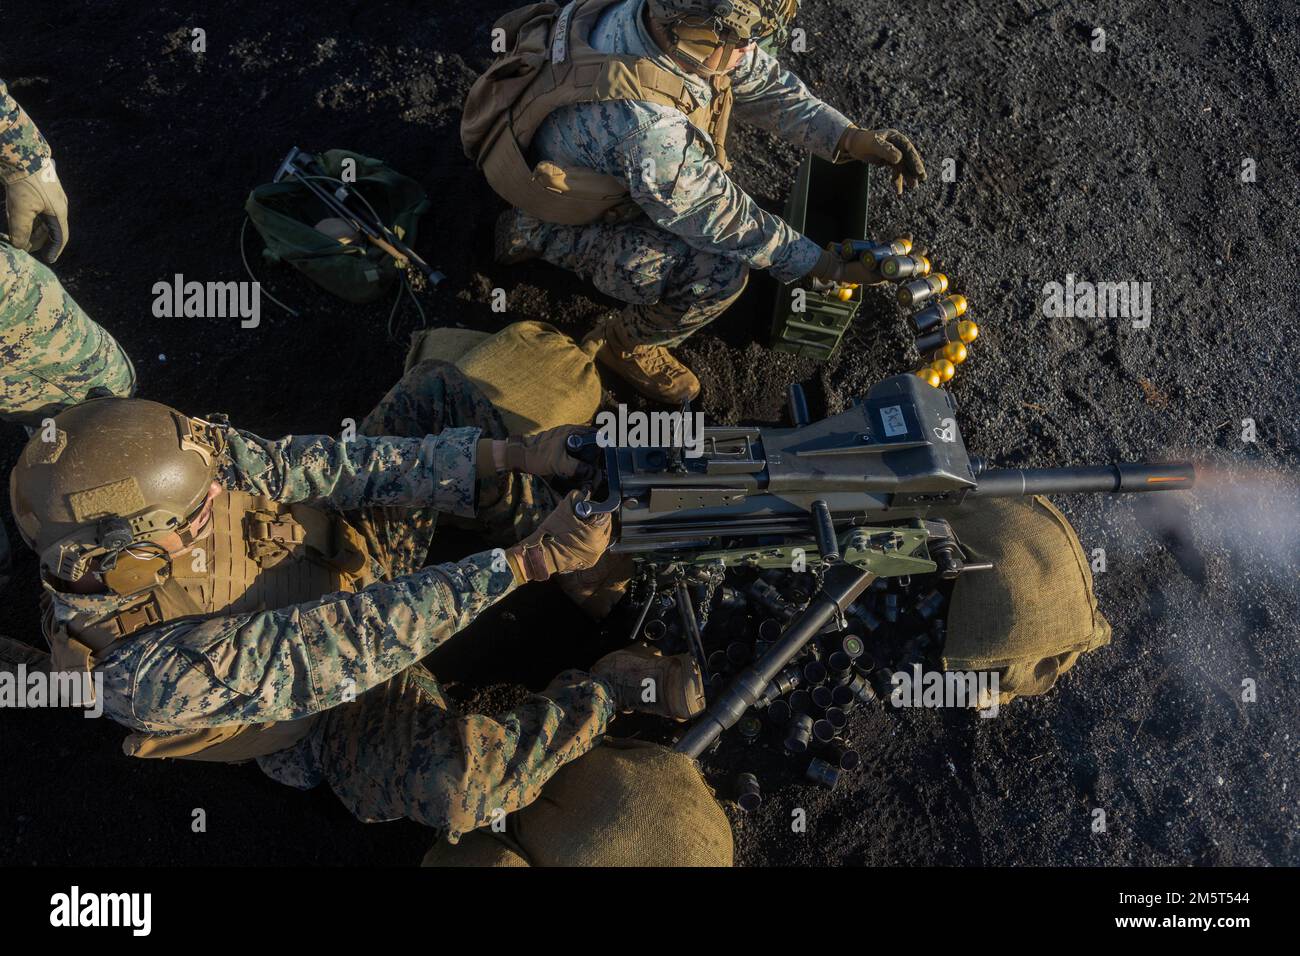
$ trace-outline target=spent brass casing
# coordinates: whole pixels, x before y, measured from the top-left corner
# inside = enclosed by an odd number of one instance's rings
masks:
[[[905,284],[899,287],[896,297],[899,303],[904,306],[919,305],[932,297],[943,293],[947,291],[949,284],[947,276],[943,274],[933,274]]]
[[[837,737],[831,743],[828,748],[835,764],[843,771],[850,771],[856,769],[860,764],[860,754],[843,738]]]
[[[752,742],[756,740],[761,736],[763,728],[762,720],[756,715],[751,713],[745,716],[737,725],[740,736],[747,742]]]
[[[801,753],[807,751],[813,729],[814,719],[806,714],[800,714],[792,718],[788,726],[784,743],[787,750],[793,753]]]
[[[931,262],[923,256],[899,255],[889,255],[878,262],[881,275],[888,279],[904,279],[916,276],[928,276],[931,270]]]
[[[834,682],[838,683],[845,679],[851,673],[852,658],[842,650],[833,652],[827,657],[826,669]]]
[[[832,690],[832,706],[846,712],[852,710],[858,702],[856,695],[849,685],[855,675],[850,674],[847,682],[836,685]]]
[[[762,793],[757,777],[751,773],[741,773],[736,776],[735,787],[737,804],[746,812],[751,812],[759,808],[762,801]]]
[[[814,758],[810,763],[806,771],[806,778],[812,782],[828,789],[833,790],[838,782],[841,771],[837,766],[833,766],[820,758]]]
[[[964,316],[968,308],[968,301],[964,296],[957,294],[944,297],[911,316],[911,320],[918,333],[927,333],[942,324]],[[927,282],[935,277],[929,277],[918,281]]]

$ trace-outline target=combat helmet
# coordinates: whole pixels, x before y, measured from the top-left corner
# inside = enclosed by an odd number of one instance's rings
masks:
[[[72,582],[88,572],[92,559],[99,559],[99,570],[111,570],[121,552],[142,548],[163,553],[156,541],[174,531],[186,545],[189,525],[204,507],[224,442],[222,430],[205,420],[190,418],[168,406],[142,399],[108,397],[94,399],[65,410],[39,427],[26,445],[10,476],[10,505],[22,538],[39,555],[42,572]]]
[[[798,10],[798,0],[649,0],[649,14],[652,19],[665,27],[674,42],[674,49],[669,52],[700,67],[719,44],[724,45],[723,61],[729,57],[731,49],[750,41],[783,44]]]

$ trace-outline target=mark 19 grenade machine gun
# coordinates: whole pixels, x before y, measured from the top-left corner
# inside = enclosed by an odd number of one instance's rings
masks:
[[[697,757],[765,695],[774,679],[826,625],[837,620],[876,578],[936,573],[945,578],[991,567],[970,562],[943,513],[969,500],[1037,494],[1112,493],[1188,489],[1196,476],[1190,463],[1125,463],[1063,468],[1019,469],[988,468],[981,459],[969,456],[956,426],[956,406],[950,392],[932,387],[913,374],[884,379],[843,413],[811,423],[800,386],[790,388],[791,427],[705,427],[702,454],[692,459],[679,447],[598,447],[594,433],[571,435],[570,452],[603,463],[604,498],[580,503],[579,516],[608,512],[614,517],[613,551],[633,554],[650,593],[633,633],[639,632],[658,588],[671,587],[689,645],[701,656],[700,628],[688,586],[734,567],[788,568],[801,563],[818,575],[821,586],[765,653],[739,672],[677,744],[677,750]]]

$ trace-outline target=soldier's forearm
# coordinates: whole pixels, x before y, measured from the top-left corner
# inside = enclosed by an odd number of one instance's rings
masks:
[[[738,72],[733,83],[735,95],[735,113],[738,119],[766,130],[792,145],[831,160],[836,158],[837,145],[845,129],[852,125],[849,119],[832,106],[815,96],[798,76],[783,67],[774,57],[756,50],[751,61]]]
[[[50,148],[38,129],[18,103],[9,94],[5,82],[0,78],[0,179],[6,183],[24,178],[43,165],[51,156]]]
[[[483,552],[460,561],[431,567],[393,581],[376,584],[354,594],[339,594],[278,610],[158,628],[127,642],[102,663],[107,712],[126,725],[151,732],[299,719],[345,703],[425,657],[516,586],[513,575],[499,553]]]
[[[788,100],[783,97],[772,103],[762,104],[760,109],[737,110],[737,116],[743,120],[764,129],[793,146],[834,161],[843,132],[853,126],[852,122],[832,106],[814,98],[803,100]]]
[[[263,496],[282,503],[326,501],[343,511],[370,506],[407,506],[432,505],[436,510],[472,518],[476,505],[476,445],[481,431],[476,428],[456,428],[420,438],[357,436],[345,439],[328,436],[291,436],[273,441],[232,429],[229,433],[226,461],[218,476],[227,488]]]

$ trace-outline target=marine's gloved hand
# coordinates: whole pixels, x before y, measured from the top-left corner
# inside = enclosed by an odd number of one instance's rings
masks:
[[[582,426],[572,425],[563,425],[535,434],[523,436],[511,436],[505,440],[503,453],[505,468],[541,477],[554,477],[569,478],[591,475],[592,469],[577,458],[570,455],[566,448],[566,441],[569,435],[582,430]]]
[[[58,258],[70,237],[68,222],[68,202],[52,162],[46,162],[43,166],[24,178],[6,185],[6,204],[9,233],[14,246],[25,251],[36,252],[43,249],[42,258],[48,263],[53,263]]]
[[[885,282],[873,260],[869,265],[861,259],[845,262],[837,251],[825,250],[808,275],[812,278],[843,284],[872,285]]]
[[[585,494],[575,490],[567,496],[530,536],[504,551],[517,582],[544,581],[553,575],[592,568],[610,544],[611,520],[609,514],[597,514],[586,520],[578,518],[574,512],[574,505],[585,498]]]
[[[838,151],[860,161],[873,165],[889,168],[896,191],[901,195],[904,187],[913,188],[927,177],[924,165],[918,150],[904,134],[894,129],[867,130],[851,127],[844,132],[838,145]]]

